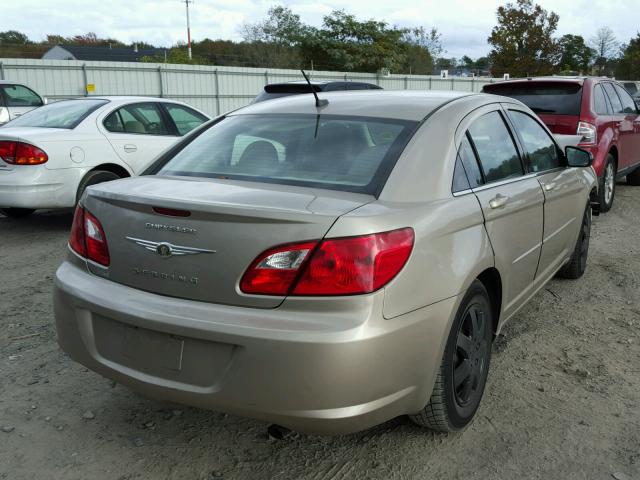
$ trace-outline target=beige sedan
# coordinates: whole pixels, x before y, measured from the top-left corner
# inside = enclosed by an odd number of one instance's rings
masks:
[[[481,401],[489,368],[492,341],[507,321],[555,275],[578,279],[585,271],[596,182],[589,153],[573,147],[561,149],[547,129],[528,108],[514,99],[480,94],[377,91],[322,94],[318,103],[309,93],[255,104],[204,125],[156,161],[144,176],[89,187],[77,208],[69,244],[69,255],[56,274],[55,315],[60,345],[73,359],[106,376],[153,397],[254,417],[306,432],[333,434],[360,430],[405,413],[421,425],[444,431],[461,430],[471,421]]]

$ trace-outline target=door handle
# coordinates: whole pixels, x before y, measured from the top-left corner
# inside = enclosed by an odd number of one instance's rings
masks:
[[[137,147],[135,145],[131,144],[125,144],[124,147],[124,151],[128,153],[136,152],[137,151]]]
[[[551,182],[543,184],[543,187],[544,191],[551,191],[555,189],[556,187],[556,183],[554,182]]]
[[[504,207],[507,203],[510,197],[499,194],[497,194],[494,198],[489,201],[489,205],[491,209],[496,209]]]

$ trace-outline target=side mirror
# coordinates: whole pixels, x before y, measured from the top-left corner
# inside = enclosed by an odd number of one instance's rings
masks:
[[[593,157],[592,153],[583,149],[573,146],[565,146],[565,155],[567,162],[570,167],[590,167],[593,161]]]
[[[47,105],[48,103],[49,102],[47,97],[43,97],[43,105]]]

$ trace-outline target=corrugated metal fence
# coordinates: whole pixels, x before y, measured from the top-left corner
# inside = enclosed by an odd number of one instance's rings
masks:
[[[163,97],[179,100],[192,105],[213,116],[248,104],[262,89],[266,83],[283,82],[302,79],[300,72],[295,70],[212,66],[112,62],[93,62],[21,59],[0,59],[0,80],[9,80],[26,84],[45,97],[54,100],[91,95],[134,95]],[[324,71],[308,72],[315,80],[336,80],[341,79],[363,81],[377,84],[386,89],[397,90],[439,90],[480,91],[482,86],[495,80],[484,78],[468,78],[452,77],[445,79],[435,76],[397,75],[384,76],[367,73],[347,73]]]

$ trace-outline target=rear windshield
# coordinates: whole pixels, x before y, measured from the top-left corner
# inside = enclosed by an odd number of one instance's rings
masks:
[[[384,183],[400,154],[417,126],[417,122],[400,120],[363,117],[319,115],[279,114],[275,115],[244,115],[230,116],[201,133],[155,172],[160,175],[171,175],[237,179],[281,184],[309,186],[362,193],[375,194]]]
[[[76,127],[81,121],[98,108],[108,103],[108,100],[91,99],[89,100],[73,100],[61,101],[46,105],[28,112],[6,124],[3,128],[18,127],[38,127],[51,128],[72,129]]]
[[[543,114],[576,115],[580,114],[582,94],[582,86],[577,83],[567,83],[551,82],[547,83],[539,82],[526,82],[521,83],[486,85],[483,90],[486,93],[501,95],[517,99],[521,101],[535,112]]]

